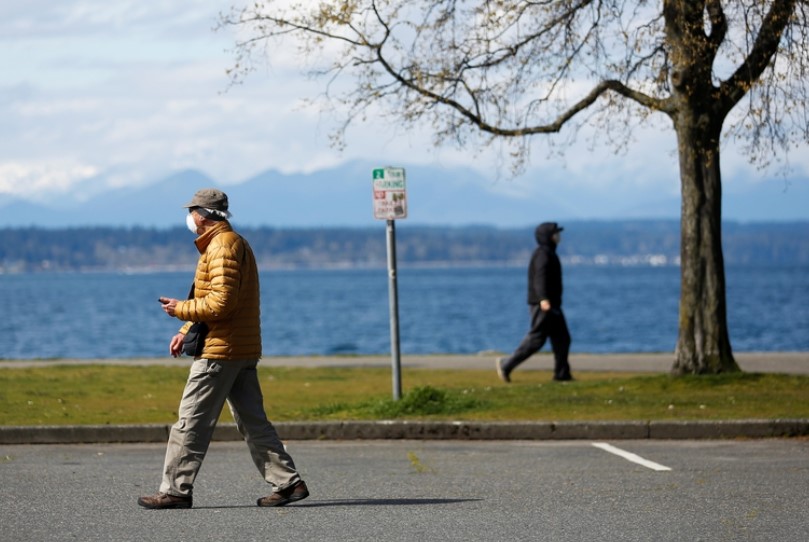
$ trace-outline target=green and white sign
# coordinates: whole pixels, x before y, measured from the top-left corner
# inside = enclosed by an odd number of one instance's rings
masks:
[[[372,173],[374,218],[385,220],[403,219],[407,217],[407,206],[405,172],[404,168],[385,167],[374,169]]]

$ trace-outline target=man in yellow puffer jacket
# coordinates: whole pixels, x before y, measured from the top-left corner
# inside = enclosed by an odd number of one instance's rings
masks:
[[[261,355],[260,310],[259,303],[259,282],[255,260],[249,246],[231,227],[227,220],[212,223],[195,241],[200,254],[194,281],[194,297],[185,301],[178,301],[174,309],[174,316],[186,322],[179,332],[184,336],[193,322],[204,322],[208,328],[200,358],[221,360],[258,359]],[[181,336],[170,346],[173,355],[178,355],[177,349],[182,346]]]
[[[156,495],[139,497],[138,504],[151,509],[191,508],[194,481],[207,451],[215,426],[226,400],[239,430],[244,437],[259,471],[274,491],[256,502],[260,506],[282,506],[308,497],[308,489],[266,415],[256,369],[261,354],[260,295],[258,271],[250,245],[230,226],[227,195],[216,189],[201,189],[186,206],[189,210],[187,225],[198,236],[195,242],[200,254],[194,279],[193,296],[186,300],[160,297],[165,313],[186,322],[169,344],[170,355],[181,356],[185,337],[193,322],[203,322],[209,327],[201,353],[195,357],[179,408],[179,419],[171,428],[160,489]]]

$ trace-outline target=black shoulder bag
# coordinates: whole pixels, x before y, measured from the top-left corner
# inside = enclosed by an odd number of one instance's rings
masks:
[[[188,356],[197,357],[201,356],[204,346],[205,339],[209,328],[205,322],[194,322],[185,335],[183,342],[182,352]],[[194,285],[193,282],[189,294],[189,299],[193,299],[194,293]]]

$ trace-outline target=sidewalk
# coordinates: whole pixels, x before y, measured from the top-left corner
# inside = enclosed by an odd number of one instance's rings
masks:
[[[809,436],[809,419],[789,419],[785,420],[751,420],[678,422],[662,421],[602,422],[579,421],[569,422],[424,422],[402,421],[358,422],[287,422],[275,424],[285,440],[419,439],[424,440],[542,440],[695,439],[766,438]],[[0,444],[108,443],[121,442],[166,442],[170,425],[106,426],[72,426],[0,427]],[[576,354],[569,357],[573,372],[588,371],[665,373],[671,370],[673,353],[659,354]],[[809,374],[809,352],[775,353],[736,353],[735,357],[742,370],[749,372],[795,374]],[[265,366],[323,367],[391,367],[391,356],[301,356],[297,357],[266,357],[260,363]],[[477,355],[422,355],[401,357],[402,367],[423,369],[494,370],[495,353],[482,353]],[[0,361],[0,370],[38,366],[101,364],[141,366],[154,365],[190,365],[189,359],[174,359],[166,357],[111,360],[82,359],[60,360],[18,360]],[[525,362],[519,370],[549,370],[554,362],[549,354],[540,354]],[[214,440],[242,440],[233,424],[219,424]]]
[[[674,353],[632,353],[628,354],[570,354],[570,363],[574,373],[578,371],[636,372],[668,373],[674,361]],[[744,372],[795,374],[809,374],[809,352],[744,352],[735,354],[736,361]],[[260,362],[262,366],[281,367],[391,367],[391,356],[370,355],[366,356],[282,356],[264,357]],[[426,355],[402,355],[401,362],[402,368],[425,369],[460,369],[494,370],[494,358],[504,354],[495,352],[485,352],[480,354],[457,355],[444,354]],[[187,358],[175,359],[167,356],[163,358],[91,359],[31,360],[0,360],[0,368],[44,367],[58,365],[75,365],[98,364],[144,366],[152,365],[175,366],[189,366],[191,361]],[[551,353],[541,353],[526,361],[518,370],[551,370],[553,365]]]

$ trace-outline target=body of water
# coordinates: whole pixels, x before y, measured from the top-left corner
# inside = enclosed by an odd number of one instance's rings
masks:
[[[158,296],[185,297],[193,274],[189,273],[121,274],[116,273],[0,275],[0,300],[6,312],[0,323],[0,359],[160,357],[168,354],[168,342],[181,323],[164,315],[157,300]],[[264,355],[389,354],[390,344],[387,270],[370,270],[306,270],[261,272]],[[525,268],[408,269],[398,269],[401,354],[511,352],[528,328]],[[573,340],[572,353],[669,352],[676,347],[679,287],[679,267],[565,266],[564,308]],[[730,337],[735,351],[809,351],[809,267],[731,267],[726,270]]]

